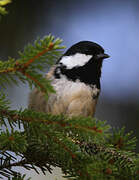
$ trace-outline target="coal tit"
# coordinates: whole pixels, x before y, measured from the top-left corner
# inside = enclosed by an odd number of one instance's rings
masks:
[[[105,55],[104,50],[101,46],[96,43],[88,41],[82,41],[75,44],[68,49],[65,53],[50,70],[45,77],[51,80],[51,83],[57,93],[51,93],[47,101],[46,100],[43,93],[35,89],[31,92],[29,100],[29,108],[42,112],[50,113],[55,114],[64,114],[70,116],[83,116],[85,117],[90,116],[94,116],[96,106],[98,98],[100,91],[100,84],[101,70],[103,59],[110,57],[106,53]]]

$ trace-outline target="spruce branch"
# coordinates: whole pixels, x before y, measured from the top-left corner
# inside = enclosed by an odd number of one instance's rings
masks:
[[[73,117],[69,119],[68,117],[63,115],[59,116],[60,115],[54,115],[37,112],[32,110],[26,109],[22,111],[16,111],[4,109],[1,109],[1,105],[0,107],[0,111],[1,119],[8,118],[10,118],[11,122],[16,122],[20,120],[23,122],[39,122],[43,123],[47,125],[57,125],[61,127],[61,128],[65,127],[66,129],[69,128],[70,130],[73,129],[77,129],[77,130],[89,132],[94,134],[94,133],[99,135],[100,133],[101,135],[106,137],[107,136],[102,133],[106,133],[110,127],[111,126],[105,125],[105,122],[101,122],[101,123],[98,121],[99,126],[101,125],[103,127],[97,127],[96,128],[96,124],[97,124],[95,120],[91,122],[92,117],[85,118],[81,117],[77,118],[78,117]],[[82,123],[83,125],[79,125],[78,121],[82,121]],[[92,123],[87,124],[86,119],[87,121]],[[84,121],[84,124],[83,123]],[[103,128],[103,131],[102,129]]]
[[[130,169],[131,173],[127,172],[128,175],[134,174],[137,169],[135,161],[137,157],[134,153],[128,152],[122,150],[118,150],[113,144],[107,146],[109,140],[106,141],[108,135],[105,135],[105,139],[103,136],[103,127],[104,127],[106,133],[107,126],[106,125],[101,127],[101,133],[96,131],[96,129],[100,129],[100,122],[96,123],[96,121],[88,118],[84,118],[84,121],[78,121],[78,124],[86,122],[86,126],[76,126],[78,117],[75,118],[67,119],[67,117],[61,116],[54,116],[49,114],[34,112],[30,110],[26,110],[18,113],[13,111],[1,111],[1,114],[6,118],[7,116],[11,118],[14,122],[19,121],[28,122],[24,125],[28,133],[27,137],[34,136],[31,147],[25,152],[25,156],[30,164],[32,163],[36,166],[43,168],[47,166],[46,162],[50,165],[54,165],[62,168],[63,172],[66,174],[71,174],[71,177],[79,176],[81,179],[85,179],[85,177],[91,178],[90,174],[88,174],[88,170],[86,170],[81,166],[81,161],[86,159],[92,169],[93,168],[96,176],[98,175],[98,167],[95,170],[92,166],[100,166],[100,163],[105,162],[105,165],[103,165],[103,169],[99,171],[99,173],[104,174],[104,176],[111,176],[117,177],[116,174],[119,168],[125,170],[126,168]],[[64,155],[70,154],[71,158],[70,168],[71,172],[67,171],[64,166],[60,163],[55,156],[51,154],[49,149],[47,144],[56,146],[56,150],[60,148]],[[35,139],[39,136],[47,136],[44,141],[44,145],[39,144]],[[49,154],[45,155],[45,161],[35,157],[43,157],[40,154],[45,150]],[[94,164],[94,157],[101,159],[101,160],[98,164]],[[30,152],[32,152],[28,160],[28,157]],[[73,167],[76,163],[76,168],[72,169]],[[49,138],[50,143],[51,144],[47,143]],[[34,148],[37,152],[32,151]],[[79,153],[80,149],[83,154]],[[117,176],[122,179],[121,175]],[[73,120],[74,124],[71,126]],[[40,150],[37,150],[37,146]],[[67,164],[63,164],[67,167]],[[42,145],[42,150],[40,149]],[[101,138],[98,136],[102,136]],[[78,169],[82,169],[81,171]],[[89,133],[89,135],[86,134]]]
[[[6,69],[0,70],[0,73],[5,73],[14,72],[18,71],[22,73],[26,71],[25,70],[29,67],[28,66],[33,63],[36,59],[40,59],[38,58],[43,55],[49,51],[53,49],[54,45],[52,42],[51,42],[48,47],[47,47],[43,50],[37,54],[32,58],[28,60],[28,61],[23,64],[20,63],[18,59],[15,63],[15,66],[13,67],[9,67]]]
[[[50,135],[46,133],[46,136],[47,134],[48,138],[52,138],[56,144],[57,142],[68,154],[69,152],[69,154],[72,158],[72,159],[77,166],[77,168],[80,164],[80,161],[76,155],[76,154],[73,153],[70,149],[71,148],[69,148],[59,139],[57,137],[49,136]],[[81,176],[82,178],[83,174],[83,171],[82,173],[79,169],[77,172],[77,175],[78,173],[80,177]],[[84,172],[88,178],[89,178],[89,174],[86,172]],[[80,167],[79,168],[80,170]]]
[[[41,72],[47,68],[51,65],[61,56],[61,51],[59,51],[65,47],[60,45],[62,41],[62,40],[58,39],[54,39],[54,36],[49,35],[41,39],[36,40],[33,45],[29,44],[25,47],[23,52],[19,52],[19,54],[20,58],[17,60],[10,58],[5,62],[0,61],[0,75],[1,73],[0,80],[0,85],[6,89],[5,85],[6,83],[10,84],[14,83],[17,85],[18,83],[16,77],[17,77],[24,83],[28,82],[31,88],[34,85],[48,97],[48,93],[51,92],[55,92],[48,79],[44,78]]]

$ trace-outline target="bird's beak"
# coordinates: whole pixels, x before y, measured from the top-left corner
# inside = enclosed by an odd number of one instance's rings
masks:
[[[111,57],[107,54],[103,53],[102,53],[97,55],[97,59],[103,59]]]

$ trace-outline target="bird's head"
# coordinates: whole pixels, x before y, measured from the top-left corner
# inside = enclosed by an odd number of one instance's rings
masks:
[[[100,84],[99,81],[101,74],[101,68],[103,60],[103,59],[108,58],[109,58],[109,55],[104,53],[104,49],[99,45],[96,43],[88,41],[80,41],[69,48],[62,57],[58,60],[57,65],[55,72],[55,77],[60,79],[61,75],[65,75],[69,80],[73,80],[74,81],[79,80],[84,83],[92,85],[98,83],[96,84]]]

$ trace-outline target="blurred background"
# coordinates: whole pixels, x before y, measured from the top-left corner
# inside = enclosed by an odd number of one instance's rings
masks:
[[[139,139],[139,80],[139,4],[139,0],[128,0],[124,1],[118,0],[62,0],[55,0],[52,1],[44,0],[37,1],[29,0],[20,1],[16,0],[13,3],[8,5],[9,15],[3,17],[0,23],[0,59],[6,60],[8,56],[18,58],[18,51],[23,50],[24,46],[29,42],[33,42],[38,37],[42,37],[50,33],[55,36],[63,39],[63,44],[68,47],[77,42],[83,40],[88,40],[96,42],[103,46],[105,50],[111,57],[111,58],[105,60],[103,64],[101,83],[102,89],[97,108],[96,117],[101,120],[106,120],[113,127],[126,127],[126,131],[134,131],[134,135]],[[9,97],[12,101],[12,108],[27,107],[29,89],[27,85],[20,84],[20,87],[8,87],[8,91]],[[38,175],[37,177],[32,174],[33,180],[38,179]],[[139,152],[139,142],[136,150]],[[53,177],[49,177],[48,179],[56,179]],[[46,179],[43,175],[42,179]]]

